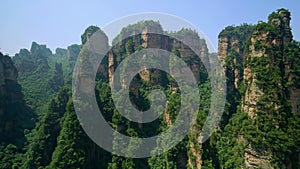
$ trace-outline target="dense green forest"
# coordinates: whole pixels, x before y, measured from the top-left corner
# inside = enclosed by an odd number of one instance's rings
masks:
[[[151,107],[149,97],[152,90],[159,89],[167,96],[167,101],[162,114],[159,118],[149,123],[139,123],[128,120],[119,113],[114,104],[111,91],[112,75],[117,68],[125,58],[134,53],[147,48],[159,48],[170,52],[180,57],[189,67],[198,83],[200,98],[200,106],[195,124],[184,139],[173,148],[159,155],[146,158],[126,158],[111,153],[101,148],[89,138],[81,126],[81,122],[77,117],[74,106],[72,94],[72,75],[78,56],[85,53],[84,46],[95,32],[99,31],[103,33],[99,27],[91,26],[86,29],[81,36],[82,45],[72,44],[67,49],[57,48],[54,53],[44,45],[33,42],[30,50],[22,49],[13,57],[0,54],[0,168],[7,169],[11,168],[34,169],[52,168],[71,169],[79,168],[86,169],[163,169],[236,168],[300,168],[300,42],[294,41],[290,26],[291,14],[287,9],[280,9],[270,14],[266,22],[260,21],[255,25],[243,24],[239,26],[229,26],[220,32],[219,36],[218,53],[209,53],[205,41],[193,30],[184,28],[176,32],[165,32],[159,22],[153,21],[143,21],[124,27],[121,31],[112,41],[112,46],[99,65],[96,78],[95,92],[98,105],[106,121],[117,131],[122,134],[133,137],[151,137],[169,129],[175,121],[180,109],[188,109],[180,106],[181,100],[180,96],[181,92],[175,79],[166,72],[155,69],[146,69],[136,75],[130,83],[129,91],[130,101],[138,110],[145,111]],[[226,76],[226,102],[221,121],[216,130],[209,139],[202,143],[201,130],[210,111],[211,97],[211,82],[208,74],[215,66],[217,62],[221,62]],[[115,136],[113,146],[126,147],[127,153],[132,153],[140,144],[133,142],[123,145]],[[200,52],[196,53],[185,44],[176,39],[181,37],[192,40],[197,44]]]

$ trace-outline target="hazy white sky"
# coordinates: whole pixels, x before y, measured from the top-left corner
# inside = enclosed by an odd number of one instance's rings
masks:
[[[213,46],[217,48],[217,36],[222,29],[229,25],[239,25],[243,23],[249,23],[256,24],[258,20],[266,21],[269,14],[274,11],[280,8],[288,8],[292,14],[292,19],[291,23],[294,39],[300,41],[300,1],[296,0],[209,0],[205,1],[199,0],[153,0],[149,1],[141,0],[104,0],[106,1],[95,0],[91,1],[87,0],[83,1],[71,0],[51,0],[47,1],[37,0],[12,0],[1,2],[0,19],[1,23],[0,30],[0,52],[12,55],[16,53],[22,48],[30,48],[32,41],[46,45],[53,50],[58,47],[65,47],[75,43],[80,44],[80,36],[89,25],[98,25],[100,28],[117,19],[132,14],[147,12],[160,12],[177,16],[182,18],[190,22],[200,29],[212,42]]]

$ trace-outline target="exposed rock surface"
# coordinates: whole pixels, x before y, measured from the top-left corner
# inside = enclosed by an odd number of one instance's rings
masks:
[[[243,95],[242,111],[247,112],[250,118],[256,118],[257,114],[256,112],[262,109],[258,102],[265,94],[264,91],[265,89],[259,86],[260,79],[258,79],[257,75],[253,69],[257,68],[250,63],[256,57],[269,59],[275,66],[278,66],[278,70],[284,72],[286,68],[281,67],[280,59],[284,58],[283,52],[276,57],[274,53],[273,53],[264,46],[277,46],[282,49],[283,49],[285,44],[291,42],[291,34],[289,24],[289,15],[282,11],[278,11],[278,17],[273,18],[269,16],[268,26],[270,27],[274,26],[281,32],[285,35],[281,38],[280,35],[274,35],[271,31],[264,29],[259,29],[260,25],[266,24],[262,22],[258,24],[257,29],[253,33],[250,39],[249,51],[247,54],[247,60],[245,65],[244,76],[245,85],[247,88],[244,97]],[[245,163],[247,168],[253,168],[257,167],[268,168],[274,168],[271,166],[272,156],[272,150],[266,150],[262,154],[262,148],[258,149],[253,148],[250,144],[245,151]],[[280,101],[280,95],[285,92],[282,82],[273,79],[278,83],[274,86],[278,92],[273,93],[273,97],[278,99],[275,99]],[[278,101],[274,102],[269,102],[270,105],[274,106],[275,111],[279,111],[279,109],[283,106]],[[263,65],[267,68],[274,65]],[[273,127],[278,127],[275,122]],[[270,88],[272,86],[267,86]]]
[[[289,73],[294,71],[288,58],[286,50],[292,41],[292,35],[290,25],[290,14],[287,10],[281,9],[269,16],[267,23],[261,21],[246,32],[240,29],[244,27],[228,27],[220,33],[219,37],[218,52],[218,57],[223,64],[227,79],[227,99],[231,103],[230,112],[235,113],[239,111],[247,113],[249,118],[255,121],[260,116],[259,112],[266,112],[269,116],[279,116],[283,108],[288,109],[286,100],[289,99],[292,112],[298,114],[300,106],[300,91],[297,82],[292,82],[296,75]],[[248,144],[244,151],[244,166],[247,168],[274,168],[272,162],[274,159],[274,151],[267,147],[256,148],[256,145],[250,143],[245,139],[238,142],[244,142]],[[272,124],[273,128],[279,128],[280,126],[275,117]],[[282,153],[276,152],[278,156],[284,156]],[[241,102],[234,104],[236,100],[241,100]],[[268,75],[264,75],[267,72],[273,73]],[[269,95],[273,96],[269,98],[265,98]],[[239,32],[245,32],[241,35]],[[298,56],[289,56],[293,58]],[[236,98],[230,101],[232,97]],[[269,91],[273,91],[271,95]],[[241,105],[240,108],[236,106]],[[290,83],[291,85],[286,85]]]
[[[196,44],[194,48],[198,50],[193,51],[188,45],[183,42],[179,41],[174,38],[164,35],[152,33],[147,33],[147,28],[140,37],[136,36],[134,37],[144,42],[142,44],[136,43],[136,41],[133,42],[134,45],[133,48],[138,48],[140,45],[144,48],[156,48],[166,50],[170,52],[174,49],[178,51],[178,56],[182,58],[183,60],[187,60],[196,80],[201,80],[201,78],[205,79],[207,77],[200,77],[200,71],[206,71],[204,66],[202,62],[206,62],[209,66],[208,51],[207,47],[204,41],[203,41],[198,37],[193,36],[192,39],[184,39],[187,41],[193,41],[188,43]],[[111,51],[108,55],[108,63],[109,69],[108,78],[110,79],[110,83],[112,83],[112,78],[115,68],[119,65],[116,61],[116,57],[119,57],[115,53]],[[145,69],[139,73],[140,79],[147,81],[151,80],[151,76],[154,72],[150,70]],[[129,41],[126,39],[123,43],[124,45]],[[161,74],[160,70],[155,72]],[[201,59],[200,61],[199,56]]]
[[[134,52],[147,48],[155,48],[165,50],[176,55],[185,61],[193,73],[195,79],[199,81],[205,81],[207,78],[206,72],[210,69],[209,65],[208,50],[205,41],[198,36],[198,34],[190,30],[183,30],[169,36],[161,34],[162,32],[160,26],[156,26],[148,27],[146,26],[138,31],[143,33],[131,36],[131,32],[126,29],[123,29],[123,34],[118,35],[117,40],[113,40],[113,46],[108,53],[106,57],[98,69],[98,76],[100,75],[109,81],[110,87],[114,82],[114,73],[121,62],[124,59]],[[141,84],[139,80],[149,82],[153,85],[161,85],[166,87],[167,81],[166,73],[155,69],[143,69],[131,82],[130,90],[134,95],[138,96],[138,90]],[[188,158],[185,163],[179,164],[185,166],[189,163],[190,167],[195,168],[201,168],[202,162],[202,146],[200,136],[196,136],[200,138],[193,140],[189,140],[190,144],[189,151],[192,152],[191,157],[180,157],[183,159]],[[165,111],[165,121],[168,126],[173,125],[170,116],[167,110],[168,106],[167,104]],[[125,88],[125,83],[124,79],[120,78],[120,82],[116,82]],[[171,85],[173,91],[176,91],[177,84]],[[88,39],[89,36],[83,34],[84,39]],[[176,39],[182,35],[183,41]],[[129,37],[120,41],[119,40],[120,37]],[[88,82],[83,79],[82,83],[87,84]],[[121,126],[117,126],[117,130],[123,127]],[[197,128],[193,134],[198,133]],[[140,123],[139,128],[144,127]],[[186,154],[182,154],[182,156],[187,156]]]
[[[12,143],[18,145],[16,146],[21,146],[24,142],[24,129],[33,127],[33,123],[32,123],[31,119],[33,115],[30,109],[26,105],[23,99],[23,94],[22,94],[20,85],[17,82],[18,73],[16,68],[14,64],[9,56],[5,56],[0,52],[0,143]]]
[[[17,70],[14,65],[10,57],[7,56],[3,56],[1,52],[0,57],[1,57],[0,64],[0,85],[4,85],[5,84],[7,80],[15,82],[17,82],[17,77],[18,75]]]

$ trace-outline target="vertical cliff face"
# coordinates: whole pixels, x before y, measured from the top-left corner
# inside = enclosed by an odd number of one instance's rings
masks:
[[[112,77],[114,70],[118,65],[122,59],[135,52],[144,48],[153,48],[162,49],[174,53],[185,61],[191,69],[194,74],[194,77],[199,81],[204,81],[208,78],[205,72],[209,70],[209,64],[208,49],[206,44],[204,40],[199,37],[197,33],[190,30],[184,29],[178,32],[174,33],[169,36],[163,35],[160,26],[157,28],[150,28],[149,30],[147,26],[143,28],[142,34],[127,38],[121,42],[109,52],[108,57],[108,61],[109,69],[108,78],[112,84]],[[155,81],[163,82],[165,75],[160,71],[156,71],[145,69],[139,73],[139,78],[146,81],[152,81],[151,75],[158,74],[162,78]],[[184,41],[179,41],[176,37],[184,37]],[[123,56],[119,52],[123,50],[123,51],[127,55]],[[120,45],[126,48],[124,49],[119,49]],[[206,69],[204,66],[204,61],[208,66]],[[190,44],[194,45],[190,49]],[[125,30],[124,34],[128,34]],[[192,48],[196,49],[194,52]],[[200,76],[203,72],[202,77]],[[200,61],[199,56],[201,59]]]
[[[283,33],[283,37],[281,39],[277,39],[272,42],[274,43],[283,46],[283,62],[285,69],[286,80],[287,80],[289,84],[287,85],[288,89],[288,93],[289,93],[287,97],[291,102],[292,110],[292,112],[298,115],[300,115],[300,94],[299,73],[299,69],[297,65],[295,65],[299,63],[299,59],[292,54],[299,56],[300,52],[299,51],[299,43],[292,41],[293,36],[292,36],[290,24],[291,17],[289,12],[285,10],[279,10],[278,15],[274,14],[269,16],[269,22],[273,24],[278,25],[278,27],[281,27]]]
[[[142,46],[145,48],[160,48],[164,45],[162,39],[163,41],[162,36],[158,36],[162,34],[162,29],[159,28],[161,27],[153,28],[145,27],[143,31],[142,30],[141,38],[143,41]],[[135,43],[136,46],[136,44],[140,45],[141,44]],[[166,42],[165,44],[167,44]]]
[[[255,120],[260,118],[260,112],[263,111],[270,115],[280,114],[286,105],[286,96],[284,94],[287,92],[285,86],[285,73],[286,69],[283,62],[284,56],[283,50],[285,45],[286,44],[291,42],[291,34],[289,26],[289,14],[285,11],[281,10],[269,16],[269,20],[267,24],[262,22],[257,25],[255,30],[250,39],[250,43],[248,47],[247,57],[245,62],[244,79],[246,90],[244,96],[243,96],[242,111],[247,112],[250,118]],[[252,144],[251,143],[245,152],[245,163],[247,167],[260,166],[267,168],[272,168],[271,163],[272,157],[275,152],[266,147],[258,149]],[[280,127],[280,121],[274,120],[272,125],[275,129]],[[267,98],[265,97],[271,93],[272,93],[272,98]]]
[[[221,127],[224,127],[228,122],[232,115],[237,112],[237,107],[240,103],[241,97],[239,90],[241,89],[241,85],[243,80],[244,70],[244,65],[243,67],[245,55],[246,50],[245,45],[247,42],[253,31],[253,26],[245,24],[238,27],[229,26],[220,32],[218,39],[218,58],[221,62],[223,66],[223,69],[227,78],[226,82],[227,86],[227,91],[226,99],[228,103],[226,107],[227,112],[223,114],[223,122],[221,123]]]
[[[292,36],[289,25],[290,21],[290,15],[288,11],[284,10],[280,10],[276,13],[272,13],[269,17],[268,23],[260,22],[256,27],[250,39],[247,54],[247,58],[245,62],[244,78],[246,89],[243,101],[242,111],[249,112],[250,118],[257,115],[253,112],[259,108],[257,102],[259,98],[263,96],[269,86],[257,85],[263,81],[274,80],[273,87],[277,88],[277,90],[274,94],[274,98],[278,100],[283,99],[280,95],[287,92],[285,87],[287,82],[286,81],[286,73],[289,68],[285,66],[285,62],[290,62],[286,60],[284,48],[292,41]],[[275,75],[270,79],[264,79],[260,74],[264,73],[257,71],[271,71],[268,73]],[[270,103],[279,110],[282,103]],[[275,70],[276,72],[270,72]]]
[[[243,78],[243,63],[245,55],[245,50],[244,46],[247,40],[251,35],[253,30],[253,26],[244,24],[244,25],[239,26],[235,27],[231,26],[225,28],[220,34],[218,40],[218,57],[221,61],[225,71],[226,75],[230,79],[227,81],[227,85],[228,89],[227,92],[232,93],[235,89],[239,88],[240,85]]]
[[[110,51],[108,55],[108,78],[110,86],[114,85],[113,84],[113,76],[115,69],[114,65],[115,65],[114,59],[115,61],[113,51]]]
[[[11,59],[7,56],[3,56],[1,52],[0,56],[1,54],[0,71],[0,85],[5,85],[6,81],[12,81],[16,83],[17,83],[17,77],[18,75],[17,70],[14,65]]]
[[[244,58],[243,52],[238,45],[239,42],[243,41],[236,38],[238,37],[224,36],[220,36],[218,40],[218,54],[219,58],[222,62],[223,65],[228,65],[224,67],[224,70],[227,74],[227,76],[232,76],[231,80],[232,81],[227,83],[228,88],[228,92],[231,93],[234,91],[234,88],[238,88],[238,84],[240,83],[242,74],[241,70],[236,67],[237,64],[241,64]],[[236,59],[241,59],[239,60]]]
[[[187,62],[197,81],[203,82],[207,79],[207,75],[205,75],[206,73],[210,71],[209,59],[208,54],[208,49],[205,40],[200,38],[197,32],[192,31],[188,29],[183,29],[173,34],[175,38],[173,41],[173,45],[171,47],[175,53],[185,61]],[[180,41],[177,39],[181,39]],[[175,51],[177,50],[178,52]]]
[[[72,44],[74,45],[68,46],[67,51],[67,55],[68,59],[70,62],[75,61],[76,61],[80,52],[80,45]]]
[[[0,142],[5,144],[6,143],[12,143],[20,147],[24,142],[24,129],[30,129],[34,124],[30,121],[33,115],[30,109],[26,105],[23,99],[23,94],[22,94],[20,85],[17,82],[17,78],[18,74],[17,70],[14,65],[14,64],[9,56],[5,56],[0,53]]]
[[[299,77],[299,68],[290,62],[298,62],[299,58],[298,54],[299,48],[296,43],[292,41],[292,35],[290,27],[290,14],[286,9],[281,9],[269,15],[267,23],[261,21],[256,25],[251,27],[251,31],[245,32],[240,29],[229,27],[220,33],[219,38],[219,45],[218,55],[224,65],[224,69],[228,78],[227,84],[228,90],[227,95],[238,95],[241,102],[235,105],[236,110],[233,113],[235,118],[241,116],[241,118],[244,111],[248,117],[243,117],[241,123],[248,124],[255,127],[253,128],[244,129],[243,125],[238,130],[236,142],[245,145],[243,149],[244,153],[240,156],[244,159],[241,165],[247,168],[254,168],[258,167],[267,168],[286,167],[291,165],[291,159],[292,155],[287,152],[280,152],[275,144],[273,140],[274,135],[278,133],[278,137],[285,137],[282,131],[288,132],[287,128],[294,125],[286,122],[292,116],[291,112],[298,113],[297,106],[299,103],[299,87],[297,81]],[[247,36],[237,36],[236,31]],[[250,131],[256,133],[255,135],[249,133]],[[277,142],[281,146],[285,143]],[[232,127],[235,124],[228,124]]]
[[[174,54],[184,60],[190,68],[196,80],[203,82],[207,80],[207,71],[209,71],[209,66],[208,49],[206,45],[205,40],[201,39],[197,33],[191,30],[186,29],[173,33],[168,36],[162,34],[162,30],[160,25],[154,25],[150,26],[146,23],[141,23],[141,25],[132,25],[128,28],[124,28],[121,33],[113,42],[114,45],[107,55],[107,72],[98,69],[100,73],[104,74],[107,73],[107,78],[110,86],[112,86],[114,78],[113,78],[115,70],[124,59],[135,52],[143,49],[152,48],[162,49]],[[176,83],[173,84],[164,71],[152,69],[144,69],[136,75],[136,76],[131,82],[129,88],[133,98],[141,100],[141,94],[139,90],[142,85],[149,84],[152,86],[161,86],[167,90],[169,82],[173,88],[171,90],[175,96],[176,95],[177,87]],[[188,148],[178,154],[178,160],[172,160],[180,167],[186,167],[187,165],[191,168],[201,168],[202,162],[202,149],[200,132],[202,128],[196,127],[190,132],[191,138],[188,139],[189,144]],[[174,118],[174,103],[172,109],[167,103],[164,113],[164,123],[168,126],[172,125]],[[121,132],[126,129],[127,126],[123,124],[118,124],[116,129]],[[134,36],[128,36],[135,32],[138,28],[142,33]],[[119,84],[124,87],[125,83],[121,76]],[[143,129],[145,128],[144,124],[138,124],[139,129]],[[121,41],[118,41],[120,37],[129,37]],[[183,38],[183,41],[180,41],[176,38]],[[165,163],[169,163],[170,159],[165,161]],[[204,63],[208,65],[208,67],[204,67]],[[191,152],[188,155],[185,151]],[[193,45],[192,48],[188,45]]]
[[[254,66],[250,65],[251,60],[259,58],[263,58],[267,59],[269,58],[267,53],[266,52],[265,48],[261,47],[258,48],[258,45],[256,45],[256,49],[255,47],[255,43],[256,44],[262,45],[263,44],[267,44],[267,41],[269,33],[264,31],[260,32],[256,30],[250,38],[251,42],[249,46],[249,51],[247,56],[248,56],[245,62],[244,75],[245,86],[247,86],[247,89],[244,96],[243,97],[242,109],[244,112],[248,112],[249,116],[253,118],[257,115],[253,112],[256,110],[257,106],[257,101],[259,97],[264,95],[264,94],[263,90],[258,87],[257,84],[257,76],[253,70]],[[270,66],[265,63],[267,65],[261,65],[266,67]],[[262,24],[264,23],[260,23],[258,24]],[[262,80],[264,79],[259,79]]]

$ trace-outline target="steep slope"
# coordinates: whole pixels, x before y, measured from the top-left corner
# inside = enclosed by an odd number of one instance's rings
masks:
[[[66,111],[66,106],[70,96],[70,89],[67,87],[65,87],[60,89],[60,90],[52,99],[47,106],[47,111],[44,112],[41,118],[37,123],[35,128],[32,131],[27,137],[28,145],[26,153],[25,152],[22,168],[35,168],[44,167],[48,165],[51,161],[52,154],[54,150],[57,145],[57,138],[61,129],[60,122]]]
[[[80,50],[80,45],[73,45],[69,46],[67,50],[59,48],[56,50],[57,54],[53,54],[51,50],[46,47],[46,45],[40,45],[33,41],[30,51],[26,49],[22,49],[12,58],[14,62],[19,73],[19,77],[18,81],[21,85],[24,90],[24,94],[26,102],[37,114],[41,114],[45,111],[47,103],[50,100],[54,93],[58,92],[59,88],[64,85],[65,81],[70,81],[71,77],[71,73],[76,60]]]
[[[227,78],[227,95],[226,99],[228,104],[227,104],[225,113],[223,119],[222,125],[227,124],[232,114],[233,114],[237,111],[237,107],[240,103],[241,99],[241,96],[239,92],[243,80],[244,70],[244,64],[243,66],[245,55],[246,49],[245,45],[247,41],[251,35],[253,31],[254,26],[245,24],[236,27],[230,26],[226,27],[225,29],[220,32],[218,40],[218,58],[222,63],[224,67],[224,71]]]
[[[219,158],[225,168],[239,167],[246,168],[295,168],[300,165],[297,157],[299,153],[299,136],[298,138],[300,119],[295,115],[294,106],[299,104],[297,98],[290,98],[291,92],[297,93],[297,86],[298,82],[290,83],[291,76],[296,80],[299,76],[299,69],[295,65],[299,58],[299,48],[292,40],[292,36],[289,25],[290,21],[290,14],[286,9],[281,9],[269,15],[268,24],[260,21],[254,28],[249,38],[244,40],[244,53],[240,56],[243,61],[243,74],[239,78],[242,82],[240,90],[231,93],[241,95],[241,102],[236,108],[236,112],[225,127],[219,142]],[[221,47],[219,53],[224,62],[224,56]],[[292,58],[294,66],[288,66]],[[228,79],[235,79],[231,75]],[[224,63],[227,67],[229,63]],[[222,44],[218,46],[227,46]],[[223,42],[222,38],[219,42]],[[237,63],[233,65],[239,66]],[[232,156],[228,155],[232,153]]]
[[[0,132],[0,140],[1,142],[17,144],[24,142],[24,129],[28,129],[33,126],[31,119],[33,116],[32,112],[26,105],[23,99],[23,96],[20,85],[17,83],[17,79],[18,73],[10,57],[8,56],[4,56],[0,52],[0,97],[1,101],[0,114],[0,125],[1,123]]]
[[[129,55],[142,49],[151,48],[159,48],[170,52],[182,58],[188,65],[193,73],[195,78],[199,81],[199,84],[207,81],[207,71],[204,67],[204,62],[209,63],[208,51],[205,40],[201,39],[197,33],[188,29],[183,29],[177,32],[172,32],[169,36],[164,33],[159,23],[151,21],[145,21],[123,28],[121,32],[113,42],[116,45],[108,55],[108,62],[109,68],[108,77],[110,85],[112,84],[112,76],[115,70],[121,61]],[[179,100],[180,100],[176,82],[163,71],[152,69],[145,69],[138,74],[133,81],[130,88],[133,103],[135,103],[138,108],[146,110],[150,103],[144,101],[150,91],[158,87],[158,86],[166,92],[169,98],[166,108],[164,117],[158,119],[156,125],[152,123],[152,127],[146,124],[137,124],[132,122],[128,123],[125,119],[115,121],[118,123],[116,128],[123,129],[124,134],[134,135],[137,134],[140,136],[148,136],[150,131],[154,133],[160,132],[166,130],[175,121],[178,108]],[[185,168],[188,166],[191,168],[197,168],[202,165],[202,150],[199,136],[203,123],[196,126],[190,133],[188,137],[171,150],[162,155],[150,158],[148,162],[151,168],[156,168],[164,167],[169,168],[179,167],[177,168]],[[135,164],[133,166],[141,165],[142,161],[140,162],[131,162],[127,165]],[[186,44],[193,44],[197,51],[194,51]],[[204,117],[208,110],[204,111],[198,116],[202,118]],[[118,157],[113,158],[116,162],[124,158]],[[120,82],[124,87],[125,82],[121,77]],[[115,118],[121,116],[114,113],[113,123]],[[120,37],[129,37],[120,42]],[[184,38],[184,42],[177,39],[179,37]],[[142,34],[136,34],[133,36],[128,36],[138,32]],[[129,132],[125,130],[131,129]],[[190,145],[187,147],[184,145]]]
[[[201,158],[201,146],[196,138],[199,134],[198,130],[202,128],[199,123],[194,130],[177,146],[163,155],[146,159],[134,159],[119,157],[108,153],[99,147],[88,138],[82,129],[76,116],[73,107],[72,101],[68,94],[68,90],[70,83],[67,83],[53,100],[48,104],[48,108],[32,133],[28,139],[30,143],[24,163],[23,168],[35,168],[39,167],[52,168],[70,168],[74,167],[85,168],[159,168],[165,167],[172,168],[186,168],[189,159],[190,167],[194,168],[193,165],[201,166],[201,163],[194,158]],[[151,136],[167,129],[174,121],[179,108],[178,105],[180,101],[179,92],[176,88],[177,84],[172,82],[174,79],[166,76],[163,72],[155,70],[145,70],[149,73],[142,72],[135,77],[136,83],[131,83],[133,90],[131,94],[132,102],[136,104],[138,108],[146,109],[150,106],[147,98],[151,90],[159,87],[166,92],[169,97],[170,104],[167,105],[164,116],[149,124],[139,124],[134,122],[130,122],[120,115],[114,107],[110,91],[110,80],[113,72],[120,62],[131,53],[146,47],[150,47],[157,44],[161,47],[183,57],[193,70],[194,74],[199,81],[206,82],[207,75],[203,65],[196,58],[196,54],[191,51],[187,46],[165,36],[157,34],[151,34],[144,31],[144,34],[135,37],[138,41],[129,38],[122,42],[110,51],[104,61],[99,65],[96,89],[95,89],[99,105],[106,119],[115,129],[124,134],[132,136]],[[175,35],[178,36],[184,36],[190,33],[194,40],[201,44],[201,56],[208,61],[208,51],[204,41],[200,41],[199,37],[192,30],[183,30]],[[100,29],[94,26],[87,28],[82,36],[82,46],[89,39],[91,35]],[[138,145],[129,145],[128,150],[129,150]],[[201,116],[206,116],[204,111],[198,119],[202,120]],[[57,65],[57,71],[60,72],[60,65]],[[61,49],[59,53],[66,54]],[[167,84],[174,85],[170,88]],[[141,27],[139,24],[133,26]],[[153,24],[152,29],[156,28]],[[187,144],[192,146],[186,147]]]
[[[33,122],[34,115],[32,111],[25,103],[23,96],[21,87],[17,81],[18,73],[10,57],[0,53],[0,151],[0,168],[10,168],[13,166],[18,166],[20,161],[19,154],[22,153],[22,149],[24,145],[25,139],[25,135],[28,131],[34,127],[34,120]]]
[[[188,168],[192,169],[209,168],[300,168],[300,120],[299,116],[300,102],[300,43],[293,41],[290,29],[290,14],[288,10],[280,9],[270,15],[267,23],[261,21],[256,25],[228,26],[219,35],[218,54],[209,54],[204,40],[200,38],[197,32],[187,29],[183,29],[177,32],[168,33],[164,31],[159,23],[154,21],[144,21],[124,27],[120,33],[113,41],[113,45],[98,67],[96,80],[95,93],[98,105],[106,121],[118,132],[128,136],[137,137],[147,137],[154,136],[170,128],[175,121],[180,108],[184,109],[188,107],[180,107],[181,100],[180,96],[181,92],[174,78],[165,72],[157,69],[145,69],[139,72],[129,84],[130,93],[130,102],[122,108],[130,112],[129,105],[133,104],[138,110],[146,110],[150,108],[149,94],[155,89],[161,89],[167,97],[167,102],[161,110],[164,113],[151,123],[138,123],[128,120],[119,113],[112,98],[111,89],[113,81],[113,75],[120,63],[130,55],[143,49],[158,48],[168,51],[182,58],[192,71],[199,84],[201,102],[196,123],[185,138],[177,145],[165,153],[147,158],[125,158],[110,153],[97,146],[84,132],[74,110],[73,100],[71,96],[71,75],[79,53],[86,54],[83,47],[96,31],[102,31],[96,26],[89,26],[81,36],[82,45],[70,45],[67,49],[57,48],[55,55],[44,45],[33,43],[30,51],[23,49],[13,58],[20,72],[20,83],[25,87],[25,99],[40,115],[39,119],[34,130],[28,133],[30,112],[22,98],[20,87],[17,83],[17,76],[16,69],[8,56],[0,55],[0,139],[0,168],[82,168],[103,169],[136,168],[140,169],[153,168],[157,169],[164,168]],[[218,59],[222,62],[227,79],[227,88],[226,105],[221,123],[218,127],[218,131],[212,134],[208,141],[202,143],[202,136],[200,132],[210,110],[211,88],[207,72],[213,68]],[[113,148],[123,147],[127,153],[133,153],[140,145],[135,142],[124,143],[114,134]],[[91,68],[90,60],[82,57],[78,62],[87,64],[87,69]],[[80,73],[82,85],[89,85],[89,80]],[[120,88],[126,86],[124,74],[119,79]],[[196,51],[192,51],[185,41],[196,45]],[[108,48],[108,38],[104,36],[103,43]],[[27,142],[24,148],[24,128]],[[177,37],[184,38],[184,42],[178,40]],[[135,62],[126,65],[132,66]],[[142,33],[132,35],[137,32]]]

